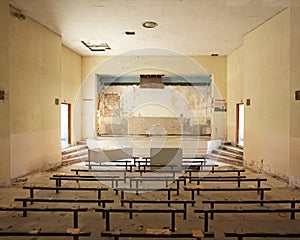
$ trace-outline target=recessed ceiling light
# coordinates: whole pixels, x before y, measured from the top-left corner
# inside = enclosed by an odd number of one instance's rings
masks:
[[[143,23],[142,26],[146,28],[154,28],[158,26],[158,23],[151,21],[147,21]]]
[[[135,32],[133,31],[125,31],[125,34],[128,35],[135,35]]]

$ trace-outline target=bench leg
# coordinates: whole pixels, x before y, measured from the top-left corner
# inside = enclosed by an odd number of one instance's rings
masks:
[[[295,218],[295,212],[291,212],[291,219],[294,220]],[[295,202],[291,202],[291,209],[295,209]]]
[[[264,200],[264,190],[262,188],[260,191],[260,200]],[[261,202],[261,204],[262,204],[262,203]]]
[[[139,184],[137,183],[140,181],[136,181],[136,187],[134,188],[138,189],[139,188]],[[138,194],[138,193],[137,192],[137,194]]]
[[[98,200],[101,200],[101,190],[100,189],[96,191],[99,193],[97,194],[98,198]],[[98,205],[99,207],[99,202]]]
[[[187,202],[184,202],[183,204],[184,206],[184,211],[185,209],[184,213],[183,218],[185,221],[187,218]]]
[[[102,202],[102,208],[105,209],[106,207],[106,203],[104,202]],[[102,213],[102,217],[104,220],[105,216],[104,212],[102,212]],[[100,202],[99,201],[99,203],[100,203]]]
[[[207,232],[208,232],[208,227],[209,229],[208,223],[209,219],[208,221],[208,212],[205,212],[204,215],[205,215],[204,218],[204,231]]]
[[[56,184],[56,193],[59,193],[58,186],[59,188],[59,179],[57,179],[55,180]]]
[[[121,191],[121,200],[124,200],[124,191]]]
[[[175,213],[173,210],[171,213],[171,232],[175,232]]]
[[[106,231],[110,231],[110,212],[109,211],[105,211],[106,219]]]
[[[194,190],[191,190],[191,199],[193,202],[195,198],[194,194]],[[194,204],[193,205],[194,207]]]
[[[32,187],[30,190],[30,198],[33,199],[34,197],[34,189]],[[33,204],[33,201],[31,201],[31,204]]]
[[[126,174],[127,168],[127,161],[126,164],[126,168],[124,172],[124,183],[126,183],[127,173]]]
[[[261,181],[259,179],[257,182],[257,188],[260,188],[261,186]],[[259,191],[257,191],[257,194],[259,194]]]
[[[23,205],[22,205],[25,209],[27,206],[27,201],[25,200],[21,201],[23,202]],[[27,211],[23,211],[23,217],[27,217]]]
[[[78,212],[79,211],[75,210],[74,210],[73,214],[74,212],[73,217],[73,224],[74,228],[78,228]]]
[[[133,207],[133,203],[131,202],[129,202],[129,208],[132,209]],[[131,212],[129,212],[129,218],[132,219],[133,217],[133,213]]]
[[[210,219],[213,220],[214,218],[214,213],[212,210],[210,214]],[[214,208],[214,204],[215,203],[211,202],[211,210],[215,209]]]

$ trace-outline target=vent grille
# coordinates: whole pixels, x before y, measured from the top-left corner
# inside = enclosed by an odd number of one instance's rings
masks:
[[[162,76],[164,75],[140,75],[140,88],[164,88],[164,86]]]

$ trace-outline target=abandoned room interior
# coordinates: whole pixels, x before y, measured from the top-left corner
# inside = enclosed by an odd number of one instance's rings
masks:
[[[0,239],[13,240],[34,239],[115,239],[238,239],[300,239],[300,17],[300,0],[46,0],[0,0],[0,7],[0,157]]]

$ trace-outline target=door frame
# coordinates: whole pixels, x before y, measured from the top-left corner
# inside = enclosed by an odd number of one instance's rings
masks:
[[[63,104],[68,106],[68,144],[71,144],[71,136],[72,138],[71,133],[71,103],[62,102],[61,105]]]
[[[237,103],[236,106],[236,146],[244,147],[238,144],[239,142],[239,125],[240,121],[239,116],[239,111],[240,113],[239,107],[240,105],[244,105],[244,104],[242,101],[241,103]]]

